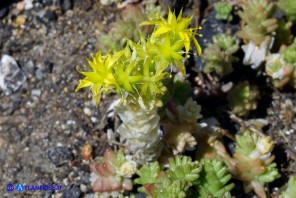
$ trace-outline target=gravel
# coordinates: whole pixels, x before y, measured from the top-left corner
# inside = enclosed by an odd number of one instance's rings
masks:
[[[27,197],[79,197],[91,192],[91,187],[89,179],[89,160],[82,159],[81,150],[85,144],[91,144],[96,150],[96,156],[103,154],[107,144],[105,129],[107,122],[104,115],[112,98],[106,97],[101,107],[96,107],[86,89],[75,93],[74,91],[81,77],[76,70],[76,66],[81,67],[87,63],[84,57],[97,51],[98,34],[103,30],[103,23],[109,12],[101,9],[89,1],[82,1],[74,5],[72,1],[64,2],[64,8],[60,8],[60,1],[54,0],[41,0],[32,2],[34,7],[26,10],[25,6],[13,3],[9,6],[10,10],[0,22],[0,58],[4,55],[8,55],[14,59],[12,67],[9,66],[9,72],[17,72],[21,75],[9,75],[15,79],[6,81],[0,89],[0,170],[1,174],[0,191],[1,197],[9,197],[13,195],[6,191],[6,185],[10,183],[14,185],[20,183],[32,185],[43,184],[62,185],[62,191],[28,192]],[[86,115],[82,109],[88,109]]]

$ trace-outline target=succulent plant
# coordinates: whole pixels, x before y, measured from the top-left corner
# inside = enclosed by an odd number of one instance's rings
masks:
[[[296,194],[296,178],[295,176],[291,176],[289,179],[286,190],[281,194],[280,198],[291,198],[295,196]]]
[[[199,179],[195,185],[198,191],[199,197],[205,197],[203,198],[209,197],[226,198],[230,198],[231,196],[230,192],[234,185],[233,183],[229,184],[227,184],[231,178],[231,175],[228,173],[227,168],[223,163],[222,161],[205,159],[200,162],[202,166],[202,170],[201,170]]]
[[[177,156],[173,159],[172,157],[169,161],[169,165],[167,171],[162,171],[158,162],[154,162],[150,164],[143,166],[140,170],[136,171],[139,176],[134,182],[143,186],[138,189],[141,192],[145,192],[148,197],[158,198],[165,197],[171,197],[182,198],[186,197],[186,193],[191,186],[192,186],[194,181],[199,177],[199,173],[201,169],[200,165],[195,161],[193,163],[190,157],[182,156]]]
[[[296,2],[292,0],[279,0],[277,4],[279,8],[285,12],[289,20],[294,22],[295,24],[296,20]]]
[[[219,20],[222,20],[231,21],[233,18],[231,14],[232,10],[232,5],[229,4],[225,2],[217,2],[216,4],[215,2],[214,8],[216,12],[216,14],[215,18]]]
[[[281,88],[285,86],[291,79],[293,75],[293,71],[294,69],[292,65],[287,63],[282,56],[278,53],[279,54],[272,54],[267,57],[266,66],[265,65],[266,70],[266,74],[272,78],[274,86],[278,88]]]
[[[165,142],[172,149],[174,154],[182,153],[186,150],[190,150],[194,149],[197,144],[194,134],[198,128],[197,119],[201,118],[200,112],[201,108],[196,102],[189,98],[184,105],[176,105],[172,102],[169,103],[168,108],[166,108],[166,114],[169,119],[164,122]]]
[[[227,96],[228,102],[231,109],[233,113],[239,116],[246,116],[250,113],[249,112],[257,108],[257,101],[259,98],[259,89],[254,85],[250,85],[248,81],[243,81],[245,82],[240,82],[234,87],[230,90]]]
[[[266,36],[269,35],[277,29],[278,25],[276,18],[272,18],[275,9],[275,5],[273,2],[269,2],[266,0],[249,0],[244,2],[242,5],[243,11],[239,11],[238,14],[242,20],[245,25],[244,25],[240,31],[238,31],[237,36],[243,39],[250,40],[251,40],[257,45],[261,44],[265,39]]]
[[[274,39],[272,35],[275,32],[279,25],[277,19],[272,18],[275,10],[275,4],[266,0],[247,0],[242,5],[243,11],[239,11],[238,13],[244,25],[242,26],[241,30],[237,32],[237,37],[244,39],[246,44],[242,46],[243,51],[245,52],[245,56],[243,62],[246,65],[251,65],[254,70],[259,67],[265,59],[274,43]]]
[[[227,165],[229,171],[233,177],[240,180],[244,182],[244,188],[246,192],[250,192],[252,189],[260,197],[265,198],[267,197],[264,189],[264,185],[271,182],[280,177],[275,163],[272,163],[275,157],[271,153],[273,147],[273,143],[270,138],[266,136],[262,136],[256,133],[245,132],[240,135],[236,135],[236,148],[232,158],[227,152],[223,144],[219,141],[215,141],[212,145],[216,150],[218,154],[222,157],[224,161]]]
[[[285,49],[280,51],[279,53],[269,55],[267,58],[266,67],[266,74],[272,78],[274,86],[278,88],[281,88],[288,84],[292,85],[290,86],[296,88],[296,58],[296,38],[293,43]]]
[[[99,95],[115,92],[121,97],[121,101],[116,110],[123,122],[118,129],[121,141],[126,143],[127,147],[126,151],[131,151],[138,163],[143,164],[156,159],[161,151],[161,135],[159,129],[159,117],[157,113],[158,107],[163,106],[162,98],[167,90],[165,82],[171,74],[169,69],[174,66],[182,73],[182,78],[186,77],[183,54],[188,54],[192,39],[199,54],[201,49],[195,37],[197,28],[189,28],[192,17],[183,18],[181,11],[177,17],[173,12],[169,11],[167,20],[161,17],[140,23],[142,26],[151,25],[156,26],[150,36],[145,38],[141,32],[139,35],[139,42],[135,42],[131,40],[127,39],[127,45],[123,50],[103,55],[99,52],[88,61],[91,71],[80,71],[81,74],[85,76],[79,83],[76,89],[77,92],[80,88],[90,87],[96,104],[99,104]]]
[[[116,194],[125,190],[131,191],[133,187],[131,176],[137,171],[137,166],[136,162],[126,159],[126,158],[121,150],[116,153],[111,149],[109,147],[105,152],[104,156],[97,161],[90,164],[90,168],[92,172],[91,179],[94,192]]]
[[[287,49],[286,49],[282,52],[283,56],[283,59],[288,63],[293,64],[293,66],[296,66],[296,38],[294,38],[294,40],[292,44],[287,47]]]
[[[202,57],[206,62],[206,64],[203,70],[206,73],[211,73],[211,72],[215,73],[220,76],[223,76],[233,72],[232,63],[238,61],[238,58],[232,55],[233,54],[239,49],[239,47],[236,43],[236,38],[223,34],[218,34],[220,35],[215,35],[213,38],[213,43],[209,43],[202,56]]]

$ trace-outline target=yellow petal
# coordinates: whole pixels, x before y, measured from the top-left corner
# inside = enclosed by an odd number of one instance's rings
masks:
[[[183,41],[185,48],[187,54],[190,49],[190,39],[186,33],[180,32],[179,31],[179,35]]]
[[[193,40],[197,50],[199,56],[200,54],[201,56],[202,50],[198,42],[194,36],[193,39]]]
[[[164,33],[171,31],[171,28],[163,26],[160,27],[155,31],[154,35],[157,36]]]
[[[85,79],[81,79],[83,80],[79,80],[79,83],[75,90],[75,92],[76,92],[82,88],[87,87],[93,85],[93,83]]]

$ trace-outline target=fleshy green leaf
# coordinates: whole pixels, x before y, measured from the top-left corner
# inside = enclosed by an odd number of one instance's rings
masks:
[[[195,185],[198,190],[200,197],[205,198],[211,197],[224,198],[230,198],[231,196],[230,192],[234,185],[233,183],[229,184],[227,184],[230,179],[231,179],[231,175],[227,172],[227,168],[224,166],[223,162],[216,160],[202,160],[201,162],[202,166],[202,170],[200,174],[200,177],[196,185]]]

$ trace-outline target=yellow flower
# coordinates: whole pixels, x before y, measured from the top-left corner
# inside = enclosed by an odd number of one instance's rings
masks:
[[[201,48],[198,42],[195,37],[195,35],[201,35],[196,33],[195,34],[194,30],[202,28],[188,28],[191,22],[192,18],[193,17],[190,17],[182,18],[182,9],[180,13],[177,18],[174,12],[173,14],[170,9],[168,15],[167,21],[161,17],[153,20],[142,22],[141,25],[157,25],[158,27],[156,31],[154,33],[155,37],[165,33],[172,32],[173,32],[178,35],[183,42],[185,47],[186,52],[187,54],[190,48],[190,43],[191,38],[193,40],[197,50],[198,54],[201,54]]]
[[[76,89],[75,88],[76,93],[79,89],[86,87],[90,87],[93,95],[93,97],[97,105],[99,102],[99,95],[102,93],[106,93],[116,88],[117,86],[116,79],[115,81],[114,74],[114,65],[123,54],[125,50],[122,50],[113,55],[108,54],[104,56],[102,56],[100,51],[94,56],[92,56],[92,60],[87,59],[89,65],[92,70],[88,72],[84,71],[79,71],[81,74],[85,76],[85,78],[80,80],[78,85]]]

